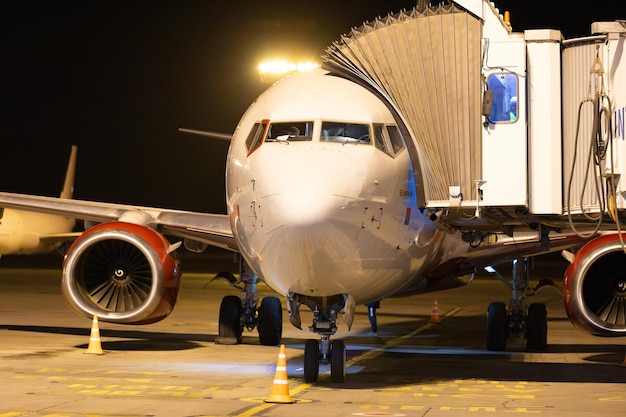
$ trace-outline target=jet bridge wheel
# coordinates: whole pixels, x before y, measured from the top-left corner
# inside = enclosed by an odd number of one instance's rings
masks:
[[[240,297],[232,295],[227,295],[222,300],[219,315],[219,335],[215,342],[222,344],[238,344],[241,340],[242,330],[241,319],[242,307]]]
[[[530,352],[544,352],[547,348],[547,312],[546,305],[542,303],[532,303],[529,307],[527,317],[527,322],[526,335],[527,343],[526,350]]]
[[[340,339],[331,341],[330,359],[331,371],[331,381],[334,383],[340,383],[344,382],[345,378],[346,368],[346,349],[344,341]]]
[[[487,337],[486,341],[487,349],[491,351],[503,351],[506,349],[507,329],[507,310],[504,302],[491,302],[488,308],[487,329]]]
[[[319,370],[319,358],[320,354],[319,349],[319,342],[314,339],[308,339],[306,342],[304,352],[304,378],[306,383],[316,382],[318,378]]]
[[[281,303],[278,297],[271,296],[263,298],[263,299],[258,310],[258,324],[257,324],[260,342],[263,345],[270,346],[274,346],[280,343],[282,335],[282,308]]]

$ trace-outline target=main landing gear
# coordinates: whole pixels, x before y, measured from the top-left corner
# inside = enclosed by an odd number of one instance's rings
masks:
[[[241,290],[241,297],[233,295],[227,295],[222,300],[219,315],[219,332],[215,342],[219,344],[237,344],[241,342],[242,333],[244,328],[251,332],[256,326],[258,331],[260,343],[267,346],[279,345],[282,337],[282,306],[279,298],[272,296],[264,297],[257,309],[258,297],[256,286],[257,282],[256,276],[248,267],[244,261],[240,261],[240,272],[238,281],[230,272],[220,272],[214,279],[220,278],[225,279],[233,286]]]
[[[532,303],[526,311],[526,301],[527,295],[532,295],[545,285],[554,285],[547,281],[541,281],[536,288],[529,288],[528,279],[528,265],[527,258],[521,258],[513,260],[513,278],[511,284],[493,269],[487,270],[507,285],[513,291],[508,310],[504,302],[492,302],[488,308],[486,345],[489,351],[502,351],[506,349],[507,339],[526,339],[526,350],[533,352],[544,352],[547,348],[547,310],[544,303]]]
[[[294,294],[288,297],[288,309],[291,323],[300,329],[299,305],[303,303],[311,309],[314,315],[312,325],[308,328],[322,337],[319,342],[313,338],[306,341],[304,355],[304,376],[305,382],[315,382],[318,378],[320,365],[330,365],[331,381],[335,383],[344,383],[346,372],[346,349],[344,341],[340,339],[330,341],[330,337],[337,331],[336,321],[338,312],[345,308],[344,316],[349,328],[354,315],[354,303],[350,296],[339,295],[331,297],[306,297]]]

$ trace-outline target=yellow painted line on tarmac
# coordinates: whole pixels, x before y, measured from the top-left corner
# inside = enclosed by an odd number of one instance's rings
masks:
[[[626,397],[622,396],[612,396],[610,397],[602,397],[597,399],[600,401],[615,401],[622,402],[626,401]]]
[[[362,353],[347,361],[346,366],[351,366],[374,358],[380,355],[386,350],[432,327],[435,323],[428,322],[428,323],[405,335],[403,335],[388,341],[382,346],[366,352]],[[234,415],[234,417],[252,417],[265,410],[266,410],[278,404],[276,403],[265,403],[252,408],[242,413]],[[288,391],[292,397],[312,387],[315,383],[303,383]],[[457,313],[462,309],[457,307],[445,313],[442,317],[448,317]],[[331,375],[325,374],[319,375],[318,380],[328,379]],[[298,404],[298,399],[294,398],[295,403]]]
[[[167,374],[166,372],[137,372],[137,376],[127,379],[125,384],[112,384],[113,378],[105,378],[104,385],[101,377],[89,376],[74,377],[78,372],[61,369],[47,368],[39,372],[52,371],[56,374],[46,377],[51,380],[67,380],[78,381],[69,384],[68,387],[77,389],[81,395],[105,396],[112,395],[120,397],[133,397],[145,395],[155,377]],[[406,334],[387,341],[384,345],[361,353],[350,360],[346,362],[346,366],[352,366],[375,358],[383,353],[388,349],[432,327],[437,323],[428,322],[422,326]],[[245,399],[261,403],[239,414],[232,415],[236,417],[253,417],[281,403],[266,403],[263,398]],[[189,392],[191,387],[185,386],[168,385],[163,387],[158,391],[157,396],[165,394],[190,397],[198,394]],[[302,383],[289,390],[290,396],[296,396],[313,387],[316,383]],[[0,413],[0,417],[17,417],[24,414],[20,412],[9,411],[4,413]],[[84,416],[80,413],[60,414],[45,415],[45,417],[55,417]],[[449,317],[459,312],[461,308],[455,308],[443,314],[442,318]],[[322,381],[330,378],[330,373],[319,374],[318,381]],[[310,400],[293,398],[295,404],[310,402]],[[88,414],[93,417],[107,417],[107,413]],[[128,373],[125,371],[111,370],[106,374]],[[80,372],[90,374],[93,370]],[[70,376],[62,375],[69,372]],[[154,377],[144,377],[149,374]],[[214,388],[207,391],[212,391],[218,388]],[[98,384],[94,384],[97,380]]]
[[[347,366],[352,366],[367,360],[371,360],[382,354],[386,350],[405,341],[406,340],[432,327],[435,323],[429,322],[411,332],[393,339],[389,340],[382,346],[365,352],[356,356],[347,362]],[[449,317],[461,311],[461,308],[457,307],[445,313],[442,317]]]

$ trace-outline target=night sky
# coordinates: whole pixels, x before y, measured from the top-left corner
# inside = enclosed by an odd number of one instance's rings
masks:
[[[2,56],[0,68],[0,137],[2,141],[2,162],[0,166],[0,190],[58,196],[71,144],[79,145],[75,198],[225,213],[224,170],[228,143],[177,132],[182,127],[231,133],[250,102],[269,86],[262,83],[255,67],[263,58],[285,54],[318,60],[330,43],[364,21],[414,7],[416,1],[256,1],[115,1],[95,0],[63,1],[0,0],[0,45]],[[495,1],[501,12],[509,10],[514,31],[535,28],[558,28],[568,37],[587,35],[592,21],[626,19],[626,1],[594,1],[593,7],[575,8],[573,1]]]

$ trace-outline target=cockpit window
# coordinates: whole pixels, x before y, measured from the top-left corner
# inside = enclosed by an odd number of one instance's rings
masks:
[[[366,123],[355,123],[331,121],[289,121],[271,122],[268,118],[253,124],[246,140],[246,146],[249,156],[264,143],[288,143],[302,141],[314,141],[313,131],[315,126],[315,141],[327,142],[375,145],[375,148],[394,158],[406,147],[400,131],[396,125],[392,124],[376,123],[372,124]]]
[[[305,121],[303,122],[285,122],[271,123],[266,141],[312,141],[313,121]]]
[[[374,134],[375,138],[374,142],[376,147],[394,158],[404,147],[404,143],[400,132],[396,125],[392,125],[374,124]]]
[[[345,123],[341,122],[325,122],[322,123],[321,132],[321,141],[331,142],[352,143],[359,143],[370,144],[370,133],[368,124]]]
[[[387,125],[387,129],[394,154],[397,155],[401,150],[405,148],[405,144],[401,133],[398,127],[394,125]]]
[[[381,124],[374,124],[374,136],[375,140],[374,142],[376,147],[386,153],[391,155],[391,150],[390,152],[388,141],[385,137],[385,126]]]
[[[246,147],[248,150],[248,154],[252,153],[255,150],[263,143],[263,139],[266,131],[269,124],[269,120],[264,120],[254,124],[246,140]]]

